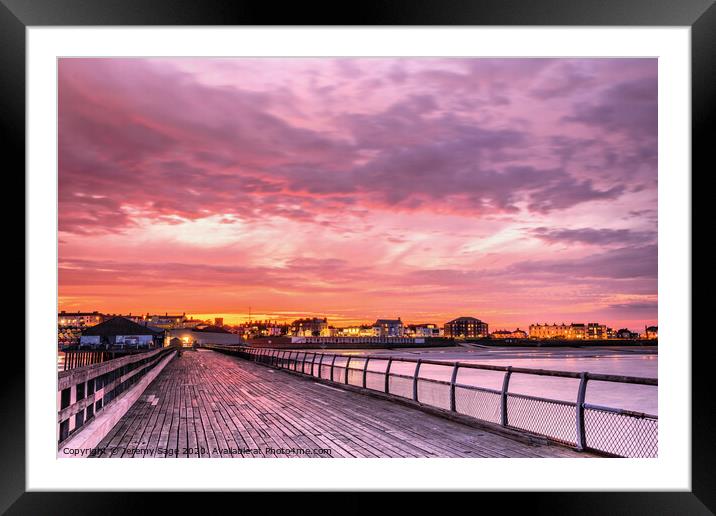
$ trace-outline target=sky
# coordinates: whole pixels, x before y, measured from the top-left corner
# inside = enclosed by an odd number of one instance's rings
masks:
[[[289,321],[302,316],[326,316],[336,326],[400,317],[406,322],[443,322],[465,314],[487,321],[491,329],[525,327],[533,323],[600,322],[616,328],[657,324],[657,61],[653,59],[467,59],[459,58],[179,59],[72,59],[59,60],[59,309],[121,313],[187,313],[204,317],[223,316],[228,324],[252,317]]]

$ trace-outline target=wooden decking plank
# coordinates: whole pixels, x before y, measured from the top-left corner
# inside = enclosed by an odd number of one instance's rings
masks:
[[[303,377],[208,350],[186,351],[170,362],[99,445],[141,449],[144,445],[151,453],[138,453],[134,456],[163,456],[156,452],[163,448],[179,448],[179,456],[186,456],[184,448],[191,448],[191,457],[227,457],[286,456],[270,451],[282,448],[304,450],[331,449],[330,457],[582,457],[590,455],[553,445],[530,444],[485,430],[472,427],[387,400],[348,391]],[[258,455],[242,452],[246,448],[259,450]],[[288,456],[298,458],[306,455],[295,453]]]

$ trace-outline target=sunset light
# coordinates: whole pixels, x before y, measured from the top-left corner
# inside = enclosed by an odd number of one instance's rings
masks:
[[[490,321],[490,328],[524,328],[534,323],[603,322],[615,328],[657,325],[657,61],[653,59],[59,59],[59,310],[95,310],[108,313],[184,313],[234,324],[253,318],[290,321],[300,317],[326,317],[336,325],[362,324],[384,317],[441,324],[458,316],[475,315]]]

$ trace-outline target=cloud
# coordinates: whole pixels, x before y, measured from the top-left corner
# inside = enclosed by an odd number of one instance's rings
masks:
[[[608,305],[609,309],[620,313],[630,313],[634,312],[639,313],[655,313],[658,309],[658,301],[654,300],[655,301],[639,301],[624,303],[613,303]]]
[[[321,311],[324,305],[353,314],[403,309],[402,314],[451,313],[466,306],[503,313],[512,305],[527,311],[537,298],[553,312],[618,303],[632,295],[652,294],[656,283],[656,241],[654,232],[656,189],[656,60],[640,59],[379,59],[62,59],[59,63],[59,166],[60,288],[63,299],[87,299],[100,304],[165,302],[219,308],[263,300],[268,310]]]
[[[620,279],[643,278],[656,278],[658,273],[658,261],[657,245],[623,247],[575,259],[537,260],[524,261],[513,265],[508,268],[508,272],[524,275],[553,275],[571,278],[607,278]]]
[[[529,231],[532,235],[544,241],[552,244],[557,243],[565,244],[578,243],[583,243],[593,245],[607,245],[614,244],[629,245],[649,243],[655,241],[656,237],[656,232],[635,231],[630,229],[614,229],[604,228],[600,229],[590,228],[580,228],[574,229],[538,227]]]
[[[657,82],[651,77],[645,77],[623,82],[607,88],[596,100],[575,103],[573,115],[563,117],[565,121],[576,122],[590,126],[598,127],[606,131],[618,131],[625,132],[636,138],[650,137],[656,138],[658,123],[657,101]]]

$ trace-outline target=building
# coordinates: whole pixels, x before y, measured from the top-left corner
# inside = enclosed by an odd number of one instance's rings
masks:
[[[524,339],[528,338],[528,333],[518,328],[515,330],[498,330],[490,334],[491,339]]]
[[[146,348],[161,347],[163,344],[164,330],[146,325],[141,325],[123,317],[113,317],[101,323],[85,329],[80,338],[80,347],[105,348]]]
[[[369,325],[359,325],[357,326],[352,326],[341,328],[336,328],[336,336],[343,337],[374,337],[379,336],[380,330],[379,328]]]
[[[461,338],[483,338],[488,336],[488,324],[474,317],[459,317],[444,324],[444,337]]]
[[[559,324],[552,325],[544,324],[534,324],[529,326],[529,337],[533,339],[555,339],[578,340],[583,340],[588,338],[588,330],[590,326],[594,332],[604,336],[599,338],[606,338],[606,327],[597,323],[590,323],[589,327],[583,323]]]
[[[147,314],[144,319],[149,324],[155,327],[166,329],[179,328],[183,327],[184,323],[188,320],[185,313],[181,315],[170,315],[167,312],[163,315],[153,315]]]
[[[220,327],[222,327],[224,324],[224,319],[219,317],[215,317],[217,318],[214,318],[214,325]]]
[[[410,337],[440,337],[440,329],[437,324],[429,323],[424,324],[410,324],[405,327],[404,331],[404,335]]]
[[[167,346],[178,339],[182,345],[188,347],[196,345],[205,345],[209,344],[226,345],[239,345],[242,341],[240,336],[225,329],[225,328],[213,325],[204,325],[192,328],[175,328],[166,331],[165,342]]]
[[[181,323],[181,327],[184,328],[194,328],[201,325],[205,325],[205,322],[201,320],[192,318],[187,318]]]
[[[587,326],[586,338],[591,339],[607,339],[608,337],[607,326],[597,323],[588,323]]]
[[[268,336],[272,337],[283,336],[287,335],[291,333],[291,325],[272,320],[266,320],[264,321],[252,321],[242,323],[231,328],[232,332],[242,335],[247,339],[251,338],[264,337]]]
[[[328,332],[328,327],[327,318],[304,318],[293,321],[291,325],[291,335],[296,336],[327,336]]]
[[[645,327],[645,331],[643,337],[650,340],[658,339],[658,326],[648,326],[650,327]]]
[[[564,324],[555,324],[550,325],[546,324],[533,324],[529,326],[529,336],[533,339],[562,339],[566,338],[569,326]]]
[[[404,325],[400,318],[396,319],[378,319],[373,325],[374,332],[376,332],[378,337],[403,337],[404,333]]]
[[[586,339],[587,335],[587,328],[585,324],[581,323],[571,323],[568,328],[566,338],[570,340],[581,340]]]
[[[105,315],[96,311],[92,312],[68,312],[62,311],[58,313],[58,327],[82,328],[99,324],[105,319]]]
[[[58,345],[59,349],[69,346],[76,346],[79,344],[81,335],[82,333],[83,327],[73,327],[66,326],[58,328]]]
[[[616,333],[616,338],[619,339],[636,339],[639,337],[638,333],[631,332],[630,330],[626,328],[621,328],[623,329],[619,329]]]

